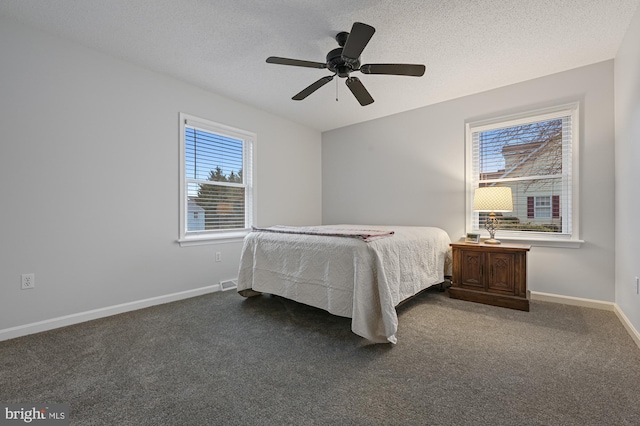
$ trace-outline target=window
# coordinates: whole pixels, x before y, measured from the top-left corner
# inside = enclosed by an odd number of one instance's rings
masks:
[[[253,224],[253,202],[254,196],[252,176],[254,134],[184,114],[180,114],[180,236],[179,240],[181,244],[200,243],[223,239],[234,239],[243,237]]]
[[[546,241],[563,241],[578,242],[577,188],[578,176],[578,103],[529,113],[479,122],[467,123],[467,232],[484,232],[485,213],[474,212],[472,208],[475,188],[489,186],[511,186],[513,200],[513,212],[497,214],[500,221],[499,229],[500,239],[516,239]]]
[[[558,195],[546,196],[527,196],[527,218],[546,219],[556,219],[560,218],[559,211],[559,202],[560,198]]]

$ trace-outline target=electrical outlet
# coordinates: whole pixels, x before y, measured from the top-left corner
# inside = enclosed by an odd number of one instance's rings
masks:
[[[21,277],[21,289],[25,290],[26,289],[31,289],[35,288],[35,274],[31,273],[27,274],[22,274]]]
[[[221,252],[216,252],[215,255],[215,260],[216,262],[220,262],[222,260],[221,257]]]

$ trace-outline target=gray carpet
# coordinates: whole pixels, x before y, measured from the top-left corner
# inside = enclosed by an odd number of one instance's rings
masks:
[[[350,320],[270,295],[245,300],[233,291],[213,294],[102,319],[0,343],[0,402],[52,402],[70,403],[72,425],[484,425],[640,425],[640,351],[612,312],[533,301],[530,313],[455,300],[434,289],[399,307],[398,345],[372,345],[350,332]]]

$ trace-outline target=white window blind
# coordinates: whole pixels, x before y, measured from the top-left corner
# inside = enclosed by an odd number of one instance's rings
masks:
[[[215,123],[182,114],[181,119],[181,200],[181,240],[191,237],[216,236],[249,229],[252,224],[253,213],[252,174],[253,163],[252,158],[253,135]]]
[[[500,234],[504,238],[555,238],[570,239],[575,237],[574,227],[577,216],[574,189],[577,183],[574,179],[577,169],[574,152],[577,148],[577,103],[567,106],[488,121],[467,124],[467,150],[469,157],[467,173],[468,185],[468,198],[471,202],[467,202],[468,232],[482,232],[486,214],[472,211],[473,192],[475,188],[489,186],[511,186],[513,198],[513,212],[498,213]]]

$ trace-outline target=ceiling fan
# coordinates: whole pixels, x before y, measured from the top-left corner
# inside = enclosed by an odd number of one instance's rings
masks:
[[[270,56],[266,61],[268,63],[322,69],[327,69],[335,74],[323,77],[310,85],[291,98],[295,100],[302,100],[332,80],[336,76],[346,79],[346,85],[362,106],[370,105],[374,100],[362,83],[357,77],[350,76],[351,72],[359,71],[365,74],[382,74],[387,75],[422,76],[425,72],[425,66],[420,64],[370,64],[360,65],[360,55],[375,32],[375,27],[355,21],[350,32],[341,32],[334,36],[340,47],[332,50],[327,54],[325,63]]]

